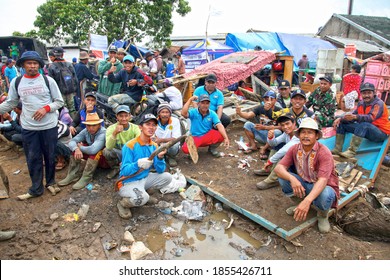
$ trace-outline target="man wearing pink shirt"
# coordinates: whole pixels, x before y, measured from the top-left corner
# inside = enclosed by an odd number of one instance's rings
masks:
[[[296,221],[305,221],[312,203],[317,210],[318,226],[320,233],[326,233],[330,231],[330,225],[328,219],[328,214],[331,207],[336,207],[339,196],[338,178],[335,169],[334,161],[330,150],[324,145],[317,141],[322,137],[322,133],[319,129],[316,121],[310,118],[305,118],[296,132],[296,136],[300,139],[300,143],[292,146],[278,164],[274,170],[279,178],[279,182],[285,195],[289,197],[294,201],[300,203],[296,206],[291,207],[286,210],[287,214],[293,216]],[[290,172],[293,168],[295,172]]]

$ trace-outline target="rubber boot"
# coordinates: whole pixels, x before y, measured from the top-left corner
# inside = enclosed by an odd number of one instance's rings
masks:
[[[130,208],[134,206],[133,205],[127,197],[123,197],[117,204],[118,212],[120,217],[124,219],[129,219],[133,216],[132,215]]]
[[[87,184],[91,182],[92,180],[93,175],[98,165],[98,161],[90,158],[88,158],[86,165],[83,172],[82,176],[78,181],[77,183],[72,186],[73,191],[74,190],[78,190],[84,188]]]
[[[16,233],[15,231],[0,231],[0,241],[3,241],[8,240],[14,237]]]
[[[274,171],[273,169],[266,179],[256,184],[257,189],[262,190],[263,190],[279,186],[278,177]]]
[[[349,158],[351,159],[355,157],[357,150],[359,147],[363,139],[364,138],[359,137],[355,135],[353,135],[350,146],[347,151],[343,152],[342,151],[339,155],[345,158]]]
[[[77,160],[72,156],[70,156],[70,160],[68,169],[68,173],[66,177],[62,180],[57,183],[58,186],[65,186],[70,184],[76,181],[80,178],[79,174],[78,170],[79,171],[81,160]]]
[[[317,210],[318,228],[321,233],[328,233],[330,230],[330,224],[328,220],[328,216],[329,210]]]
[[[217,150],[217,149],[220,145],[222,143],[218,143],[216,144],[210,145],[208,149],[209,152],[215,157],[220,157],[221,155]]]
[[[166,155],[166,159],[169,166],[170,167],[176,167],[177,165],[176,156],[168,155]]]
[[[344,142],[345,136],[345,134],[336,134],[336,141],[335,148],[330,152],[334,155],[339,155],[342,151],[342,147]]]
[[[294,211],[299,204],[299,203],[303,200],[295,196],[291,196],[290,198],[294,203],[295,205],[290,207],[286,209],[286,213],[291,216],[295,215],[294,214]]]

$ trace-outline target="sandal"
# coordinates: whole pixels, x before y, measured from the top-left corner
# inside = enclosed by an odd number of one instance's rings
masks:
[[[258,151],[258,148],[254,149],[252,148],[248,148],[248,149],[243,151],[244,154],[250,154],[254,152]]]
[[[66,165],[66,163],[62,162],[58,162],[55,167],[55,170],[58,171],[63,169]]]
[[[261,160],[265,160],[268,159],[268,151],[267,149],[263,149],[263,148],[264,147],[260,148],[259,157]]]

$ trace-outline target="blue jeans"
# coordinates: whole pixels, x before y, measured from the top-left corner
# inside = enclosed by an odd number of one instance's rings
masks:
[[[381,142],[387,139],[388,136],[377,127],[371,123],[367,122],[362,122],[360,123],[354,122],[352,123],[340,123],[339,127],[337,129],[337,133],[340,134],[345,134],[348,132],[352,133],[357,136],[363,138],[365,138],[373,142]]]
[[[313,205],[320,209],[321,210],[329,210],[336,199],[336,194],[334,190],[329,186],[326,186],[324,189],[317,198],[313,201]],[[290,181],[279,178],[278,179],[281,186],[282,186],[282,190],[286,196],[290,197],[295,195],[294,194],[290,183]],[[290,172],[290,174],[297,178],[301,183],[305,190],[306,195],[307,195],[312,191],[314,184],[305,181],[298,175],[294,173]]]
[[[253,133],[256,141],[257,141],[262,144],[267,144],[268,130],[257,130],[254,123],[247,121],[249,122],[245,122],[244,127],[244,129],[249,131]],[[277,128],[274,132],[276,137],[280,136],[283,133],[279,130]]]
[[[22,132],[24,149],[32,185],[28,191],[30,195],[37,196],[42,195],[44,191],[43,180],[43,159],[45,162],[45,171],[46,187],[55,184],[55,152],[57,144],[58,128],[56,126],[50,129],[38,131],[28,130],[23,129]]]

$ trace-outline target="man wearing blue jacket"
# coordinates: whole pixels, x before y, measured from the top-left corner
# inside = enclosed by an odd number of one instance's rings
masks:
[[[108,80],[113,83],[117,83],[121,82],[124,90],[125,94],[118,94],[111,96],[108,100],[108,104],[115,110],[118,105],[124,104],[130,107],[137,102],[141,101],[143,93],[143,86],[147,84],[149,85],[153,85],[153,80],[148,75],[135,65],[134,57],[130,55],[124,56],[123,62],[124,68],[120,71],[114,75],[115,67],[114,65],[110,70],[108,76]]]
[[[166,151],[161,152],[150,161],[149,156],[156,150],[157,146],[151,139],[157,128],[157,118],[152,114],[145,114],[142,118],[139,126],[141,133],[139,136],[129,141],[122,149],[122,163],[120,173],[120,177],[128,176],[134,174],[134,176],[122,181],[119,185],[119,194],[122,198],[117,204],[119,216],[125,219],[131,218],[132,214],[129,208],[139,207],[147,203],[149,199],[149,194],[145,191],[152,188],[160,189],[168,185],[172,180],[172,176],[169,172],[164,172],[166,168],[166,164],[164,158]],[[156,172],[150,172],[152,165]]]

